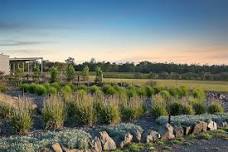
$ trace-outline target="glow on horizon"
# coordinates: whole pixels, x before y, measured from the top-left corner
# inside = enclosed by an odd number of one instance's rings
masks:
[[[77,64],[94,58],[98,61],[107,61],[120,63],[129,61],[135,63],[146,60],[154,62],[169,62],[195,64],[228,64],[228,1],[224,0],[215,1],[195,0],[175,0],[171,1],[161,0],[122,0],[120,3],[116,0],[99,0],[96,2],[92,1],[70,0],[66,2],[59,0],[51,1],[53,0],[18,0],[12,1],[8,0],[0,1],[0,51],[13,57],[21,57],[42,56],[47,60],[63,62],[67,57],[75,57]]]

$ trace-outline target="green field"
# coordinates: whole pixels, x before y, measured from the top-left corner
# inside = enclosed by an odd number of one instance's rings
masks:
[[[187,86],[191,88],[199,87],[207,91],[213,91],[224,92],[228,92],[228,81],[208,81],[190,80],[169,80],[151,79],[122,79],[108,78],[104,78],[104,82],[109,83],[127,82],[126,83],[141,85],[152,82],[153,80],[159,86],[173,87],[178,86]]]

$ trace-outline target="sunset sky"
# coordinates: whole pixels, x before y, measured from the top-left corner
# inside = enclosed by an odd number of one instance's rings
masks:
[[[156,62],[192,63],[203,64],[228,64],[228,0],[0,0],[0,52],[15,57],[30,57],[42,56],[46,59],[53,61],[63,61],[69,56],[74,57],[77,63],[88,61],[93,57],[98,61],[109,61],[122,62],[131,61],[136,63],[145,60]]]

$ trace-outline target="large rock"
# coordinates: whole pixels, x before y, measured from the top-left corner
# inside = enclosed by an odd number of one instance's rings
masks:
[[[208,125],[207,126],[208,130],[217,130],[217,123],[213,121],[209,121]]]
[[[174,134],[176,138],[181,137],[185,136],[184,135],[184,129],[180,126],[176,127],[174,127]]]
[[[190,126],[187,126],[183,127],[184,131],[184,135],[189,135],[191,132],[192,127]]]
[[[102,146],[103,150],[108,151],[115,150],[116,148],[116,144],[112,138],[110,137],[106,131],[103,131],[99,133],[100,135],[100,139]]]
[[[52,148],[54,152],[63,152],[63,151],[60,144],[58,143],[56,143],[52,145]]]
[[[142,132],[139,130],[137,129],[131,132],[131,133],[133,136],[133,141],[138,143],[139,142],[141,141],[142,136]]]
[[[161,136],[157,131],[149,130],[147,132],[146,130],[143,134],[142,138],[142,142],[147,143],[154,142],[161,138]]]
[[[161,139],[164,140],[170,140],[175,138],[174,133],[174,129],[168,122],[166,125],[165,123],[165,127],[164,125],[161,129],[160,127],[159,133],[161,134]]]
[[[192,133],[194,134],[198,134],[202,132],[206,132],[207,130],[207,123],[202,121],[200,121],[194,125]]]
[[[92,139],[92,151],[95,152],[102,152],[102,145],[100,139],[97,137],[95,137],[93,141]]]
[[[128,132],[128,133],[125,134],[124,139],[125,140],[121,141],[120,146],[122,148],[126,145],[130,144],[131,143],[133,139],[133,135]]]

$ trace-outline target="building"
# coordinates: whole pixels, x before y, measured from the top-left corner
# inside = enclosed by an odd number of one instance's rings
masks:
[[[0,71],[4,73],[4,75],[9,75],[10,73],[9,57],[9,56],[1,54],[0,55]]]

